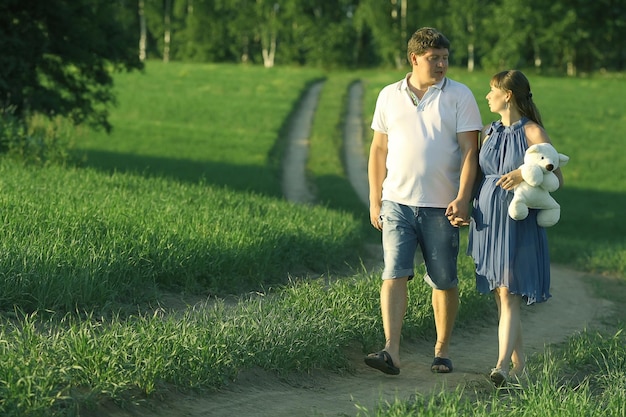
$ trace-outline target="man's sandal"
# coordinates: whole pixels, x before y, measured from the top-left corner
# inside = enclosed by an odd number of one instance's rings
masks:
[[[400,373],[400,369],[394,365],[390,355],[385,351],[383,350],[376,353],[370,354],[364,358],[364,362],[369,366],[378,370],[384,373],[392,375],[397,375]]]
[[[449,373],[453,371],[452,361],[449,358],[435,357],[431,365],[431,371],[437,373]],[[442,366],[447,368],[447,370],[443,369],[441,369]]]

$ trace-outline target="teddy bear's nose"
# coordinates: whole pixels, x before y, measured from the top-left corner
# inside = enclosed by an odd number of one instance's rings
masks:
[[[552,171],[554,169],[554,165],[552,164],[548,164],[546,167],[546,168],[548,171]]]

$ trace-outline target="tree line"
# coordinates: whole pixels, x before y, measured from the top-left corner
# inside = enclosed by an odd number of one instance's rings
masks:
[[[22,117],[31,111],[68,117],[77,123],[86,122],[109,129],[106,106],[113,102],[112,71],[141,69],[147,59],[263,65],[296,65],[329,68],[401,67],[406,65],[406,43],[413,31],[422,26],[433,26],[445,33],[452,43],[450,64],[474,69],[533,68],[542,73],[574,75],[599,71],[623,71],[626,58],[626,0],[224,0],[0,0],[0,116]]]
[[[146,57],[168,60],[253,63],[267,66],[291,64],[331,67],[403,66],[406,62],[405,51],[407,38],[420,26],[435,26],[452,40],[452,64],[466,66],[471,70],[477,67],[492,69],[530,67],[552,73],[575,74],[603,70],[623,71],[626,60],[626,2],[622,0],[293,0],[139,0],[144,31]]]

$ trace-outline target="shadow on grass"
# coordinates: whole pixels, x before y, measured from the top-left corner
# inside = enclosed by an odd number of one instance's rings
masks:
[[[186,159],[128,154],[98,150],[83,151],[86,160],[82,165],[109,173],[129,173],[142,176],[166,178],[178,181],[192,183],[203,183],[211,185],[227,187],[235,191],[251,192],[272,197],[282,197],[278,172],[274,173],[266,168],[209,161],[197,161]]]
[[[157,177],[195,184],[202,183],[219,187],[225,187],[234,191],[249,192],[276,198],[283,198],[280,185],[279,172],[274,173],[266,168],[260,167],[213,162],[119,153],[99,150],[82,151],[87,159],[82,165],[108,173],[128,173],[148,177]],[[359,219],[363,219],[364,225],[369,226],[369,215],[367,207],[361,202],[347,179],[336,176],[325,176],[314,180],[319,188],[327,191],[323,195],[318,197],[318,203],[328,208],[349,213]]]

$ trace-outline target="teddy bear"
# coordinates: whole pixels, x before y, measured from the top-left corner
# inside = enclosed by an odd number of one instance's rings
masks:
[[[508,209],[509,216],[515,220],[523,220],[528,216],[529,208],[540,210],[537,216],[537,224],[542,227],[549,227],[554,225],[560,220],[560,206],[550,194],[559,188],[559,181],[553,171],[562,166],[566,165],[569,160],[568,156],[561,154],[549,143],[532,144],[526,151],[524,157],[524,162],[520,167],[523,180],[514,190],[514,195]]]

